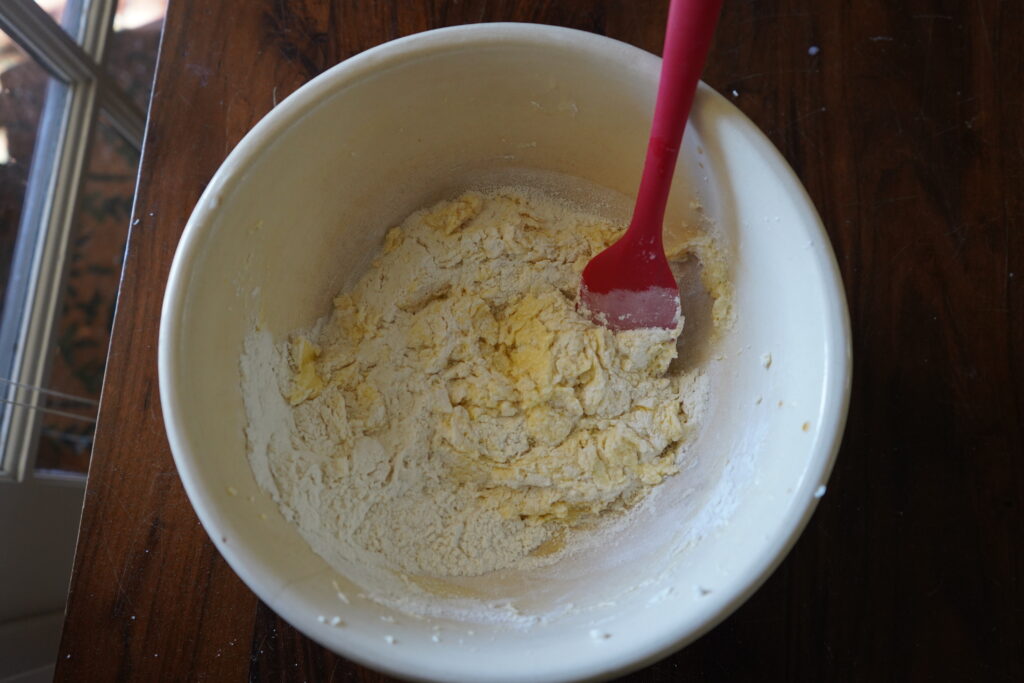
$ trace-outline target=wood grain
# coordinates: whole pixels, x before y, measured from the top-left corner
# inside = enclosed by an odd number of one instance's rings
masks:
[[[684,651],[628,678],[642,681],[837,680],[1024,680],[1024,634],[1022,540],[1024,385],[1024,96],[1024,2],[737,0],[727,3],[705,78],[763,128],[800,175],[828,227],[845,282],[854,330],[855,378],[849,425],[829,491],[799,543],[767,583],[728,620]],[[275,102],[335,62],[387,40],[425,29],[466,22],[516,20],[570,26],[605,34],[659,52],[666,2],[465,0],[461,2],[172,0],[167,18],[104,392],[57,680],[387,680],[313,645],[260,603],[223,563],[198,524],[172,465],[160,417],[155,359],[161,293],[180,231],[202,189],[228,151]]]

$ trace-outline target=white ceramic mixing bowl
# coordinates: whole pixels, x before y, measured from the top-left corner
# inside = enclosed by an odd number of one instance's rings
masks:
[[[610,676],[653,661],[699,636],[741,604],[779,563],[812,513],[836,454],[845,419],[851,368],[848,319],[840,280],[825,231],[798,180],[768,140],[729,102],[702,85],[686,136],[669,219],[699,221],[692,199],[702,203],[731,265],[736,321],[707,360],[713,395],[703,432],[694,447],[697,464],[659,487],[652,501],[612,545],[529,576],[509,576],[479,587],[492,601],[546,617],[528,628],[403,615],[359,596],[360,590],[326,566],[258,488],[247,461],[239,362],[244,337],[256,318],[279,339],[330,311],[331,296],[358,276],[382,242],[384,231],[412,211],[480,178],[528,168],[574,175],[628,196],[636,191],[661,62],[654,56],[613,39],[540,25],[484,24],[423,33],[376,47],[328,70],[281,103],[243,139],[210,182],[185,230],[174,261],[163,307],[159,352],[161,395],[169,441],[186,491],[215,545],[239,576],[279,615],[328,648],[376,668],[414,678],[474,681],[545,681]],[[349,605],[337,600],[334,580],[348,593]],[[338,615],[339,627],[317,619]]]

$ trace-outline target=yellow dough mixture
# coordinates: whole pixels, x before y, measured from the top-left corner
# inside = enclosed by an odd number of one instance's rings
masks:
[[[334,299],[334,312],[312,330],[292,335],[286,350],[287,373],[280,386],[295,419],[290,448],[314,455],[302,459],[279,446],[270,456],[275,495],[320,553],[331,559],[332,543],[375,557],[384,566],[411,574],[464,577],[504,568],[547,551],[567,530],[633,503],[677,469],[677,455],[692,429],[683,400],[694,377],[668,371],[681,329],[613,332],[589,321],[575,310],[580,271],[591,257],[616,239],[623,229],[549,199],[508,190],[485,194],[471,192],[416,213],[388,232],[382,252],[355,287]]]

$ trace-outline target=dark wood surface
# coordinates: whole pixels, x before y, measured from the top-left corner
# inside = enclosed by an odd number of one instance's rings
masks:
[[[1022,561],[1024,482],[1024,286],[1024,2],[987,0],[728,0],[704,79],[729,97],[767,133],[802,178],[829,230],[845,282],[854,330],[855,374],[849,426],[827,494],[797,546],[768,582],[736,613],[694,645],[632,677],[636,681],[835,680],[1024,680],[1024,567]],[[161,418],[155,358],[162,289],[181,230],[202,189],[229,150],[278,100],[339,60],[390,39],[442,25],[513,19],[563,25],[603,33],[659,53],[666,1],[495,1],[171,0],[165,29],[107,374],[57,675],[58,681],[386,680],[309,642],[258,601],[215,552],[192,511],[170,457]]]

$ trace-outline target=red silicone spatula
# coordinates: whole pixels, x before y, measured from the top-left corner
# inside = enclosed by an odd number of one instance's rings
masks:
[[[723,0],[672,0],[669,11],[660,81],[649,144],[631,225],[619,240],[592,259],[583,270],[580,291],[581,308],[596,322],[614,330],[649,328],[675,328],[680,316],[679,291],[665,255],[662,239],[662,224],[679,148],[700,75],[704,66]]]

